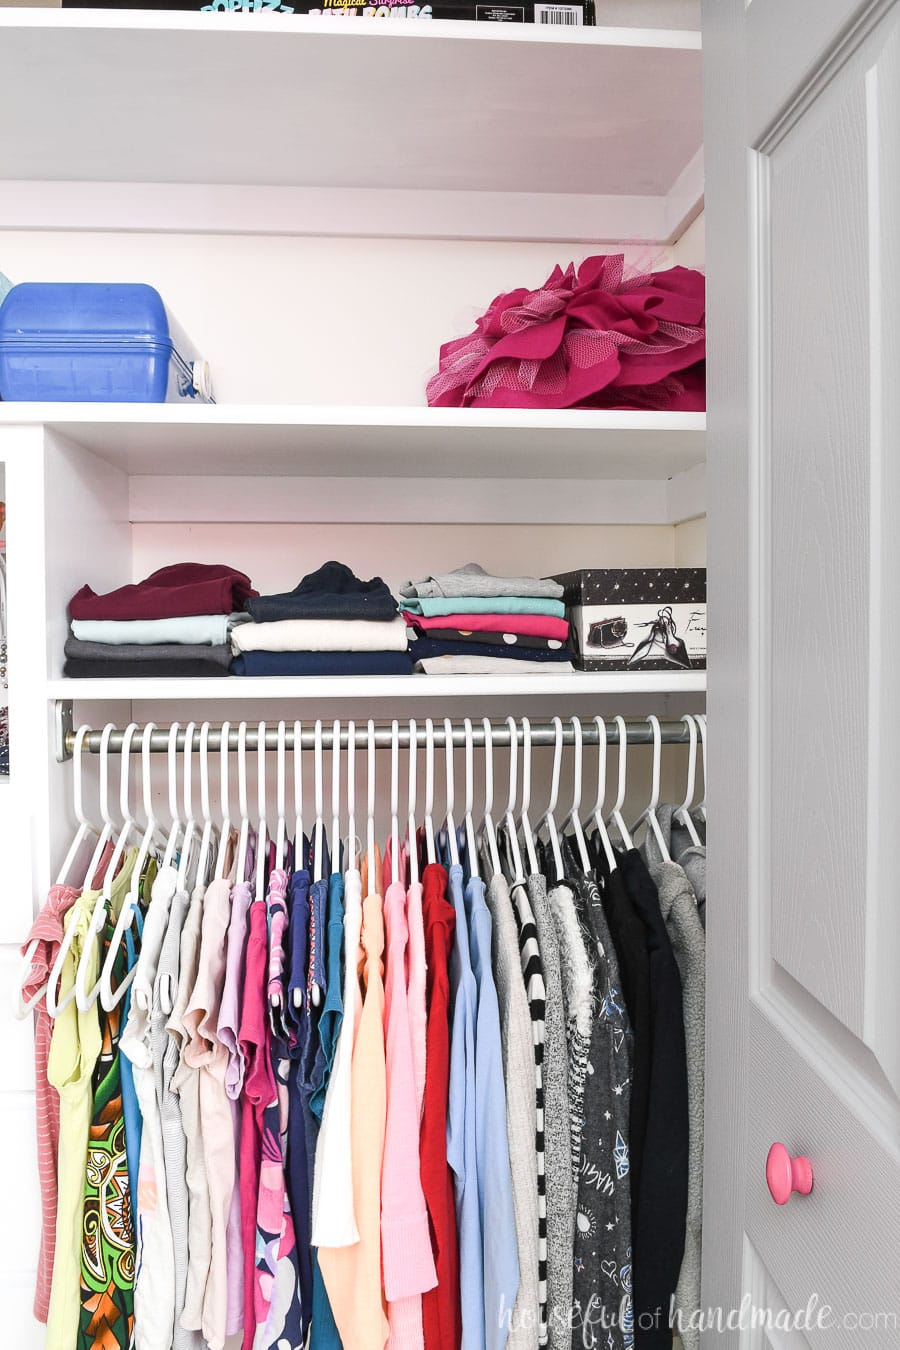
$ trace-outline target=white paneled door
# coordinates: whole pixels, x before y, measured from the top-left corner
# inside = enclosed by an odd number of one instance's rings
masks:
[[[900,1346],[900,4],[818,0],[704,0],[708,259],[711,663],[713,845],[708,886],[709,1007],[703,1301],[713,1316],[703,1346],[852,1349]],[[776,1206],[766,1186],[767,1150],[777,1141],[812,1162],[813,1191]]]

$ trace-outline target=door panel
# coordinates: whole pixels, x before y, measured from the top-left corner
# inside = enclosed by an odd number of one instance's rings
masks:
[[[743,1293],[799,1310],[814,1296],[831,1310],[822,1325],[706,1334],[704,1346],[872,1348],[900,1345],[900,1071],[900,926],[896,859],[900,830],[900,635],[900,392],[900,2],[810,6],[789,0],[709,0],[704,9],[706,113],[709,364],[710,589],[715,628],[710,657],[711,778],[717,810],[711,833],[708,933],[709,991],[704,1306],[738,1306]],[[814,1192],[776,1208],[765,1187],[765,1154],[776,1139],[814,1163]]]

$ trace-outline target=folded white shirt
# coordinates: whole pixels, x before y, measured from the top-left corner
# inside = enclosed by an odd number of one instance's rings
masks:
[[[227,643],[231,629],[235,626],[249,621],[249,614],[235,613],[227,615],[203,615],[127,621],[101,620],[72,620],[72,635],[79,640],[118,645],[134,645],[183,644],[220,646]]]
[[[234,653],[257,651],[278,652],[405,652],[407,648],[407,630],[405,622],[399,616],[389,621],[309,619],[242,624],[230,634]]]
[[[430,675],[455,674],[574,674],[574,666],[569,662],[551,662],[522,659],[463,655],[455,656],[447,655],[420,659],[415,664],[415,672]]]

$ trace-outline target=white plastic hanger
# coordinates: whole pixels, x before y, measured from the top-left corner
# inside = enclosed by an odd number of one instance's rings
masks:
[[[614,719],[617,725],[619,741],[617,796],[611,812],[607,820],[607,824],[613,824],[617,830],[624,846],[628,850],[633,849],[633,843],[622,814],[622,807],[624,803],[627,789],[627,727],[623,716],[617,715]]]
[[[606,723],[604,718],[597,716],[594,720],[598,733],[598,781],[597,796],[593,813],[593,817],[610,872],[615,871],[617,867],[616,855],[611,842],[603,812],[606,793],[606,778],[608,745]]]
[[[276,857],[275,866],[279,869],[284,868],[286,860],[286,806],[285,802],[286,792],[285,776],[286,772],[286,725],[282,719],[277,726],[276,772]]]
[[[639,828],[642,823],[646,822],[653,833],[663,861],[667,863],[672,861],[658,820],[657,813],[660,791],[661,753],[661,731],[658,717],[651,714],[646,719],[652,728],[653,736],[653,752],[651,798],[648,805],[635,823],[632,834]]]
[[[122,1001],[135,976],[136,963],[116,988],[112,985],[113,973],[119,950],[127,931],[131,927],[141,894],[141,878],[156,835],[158,824],[155,817],[152,794],[150,739],[156,725],[150,721],[144,728],[141,753],[142,769],[142,796],[144,813],[147,823],[139,845],[128,894],[122,906],[100,974],[100,1002],[105,1011],[110,1011]]]
[[[494,877],[500,875],[501,867],[495,827],[492,814],[494,790],[493,751],[493,731],[490,719],[483,717],[482,722],[484,734],[485,764],[485,799],[483,817],[482,832],[487,841],[489,857]]]
[[[73,761],[73,807],[78,826],[57,878],[56,886],[65,885],[69,871],[78,857],[85,842],[97,829],[85,816],[83,806],[82,748],[89,727],[83,724],[76,733]],[[20,962],[17,978],[14,983],[12,1002],[14,1015],[21,1020],[47,995],[47,982],[28,1000],[23,1000],[22,991],[31,974],[33,959],[39,944],[35,938],[28,944]]]
[[[510,715],[506,719],[510,737],[509,758],[509,790],[506,810],[502,819],[511,854],[514,873],[513,881],[520,882],[524,881],[524,872],[519,845],[514,812],[517,795],[518,750],[517,727],[514,719]]]
[[[465,792],[464,825],[469,864],[470,876],[479,878],[478,854],[474,824],[472,814],[474,794],[474,741],[471,721],[467,716],[464,720],[465,740]]]
[[[224,721],[221,728],[220,751],[220,810],[222,822],[214,875],[217,880],[226,880],[226,867],[231,826],[229,791],[229,754],[228,747],[230,732],[230,722]]]
[[[400,880],[399,795],[399,722],[394,718],[391,728],[391,881],[395,886]]]
[[[210,726],[209,721],[204,721],[201,727],[199,744],[201,815],[203,823],[197,872],[198,880],[204,884],[210,879],[210,871],[213,858],[213,851],[217,842],[210,803],[209,784],[209,749],[208,745]]]
[[[94,949],[107,922],[113,883],[126,848],[137,826],[129,801],[131,745],[138,726],[133,722],[128,724],[123,734],[120,767],[120,811],[123,821],[109,864],[105,872],[102,888],[96,902],[87,931],[75,978],[76,1003],[81,1012],[87,1012],[99,997],[101,985],[100,973],[92,986],[88,987],[88,969]]]
[[[109,743],[112,733],[115,729],[114,724],[108,723],[101,734],[99,784],[99,808],[103,824],[85,875],[80,887],[82,891],[91,889],[104,851],[111,840],[116,828],[115,823],[109,811]]]
[[[375,742],[374,721],[369,719],[367,727],[367,828],[368,894],[373,895],[378,893],[378,879],[376,873],[375,838],[375,797],[376,793],[375,754]]]
[[[551,849],[557,882],[562,881],[564,874],[559,835],[555,819],[555,813],[558,800],[560,782],[563,745],[563,731],[561,719],[557,715],[553,719],[555,737],[550,794],[547,809],[538,826],[538,835],[542,827],[546,826]]]
[[[182,827],[178,789],[177,737],[179,729],[179,722],[173,722],[169,729],[167,753],[169,809],[171,824],[165,848],[162,865],[163,869],[173,865]]]
[[[90,836],[99,834],[97,827],[85,816],[83,808],[83,742],[89,730],[88,725],[82,725],[76,733],[73,757],[73,808],[78,827],[57,876],[56,884],[60,886],[68,884],[69,872],[78,858],[86,841]]]
[[[341,869],[340,848],[340,746],[341,724],[339,720],[335,720],[333,724],[332,741],[332,858],[331,874],[339,874]]]
[[[707,791],[707,717],[705,713],[696,716],[702,752],[703,776],[703,795],[696,809],[705,823],[707,819],[707,809],[706,805]]]
[[[454,774],[452,724],[450,719],[444,719],[446,778],[446,819],[445,828],[447,833],[451,860],[451,865],[459,865],[458,843],[454,818],[455,793]]]
[[[111,723],[106,725],[101,737],[100,762],[100,813],[103,825],[86,877],[87,883],[92,879],[107,843],[112,836],[115,826],[109,811],[108,794],[108,746],[114,727]],[[63,998],[59,1000],[59,986],[64,964],[75,938],[76,925],[70,923],[66,930],[48,980],[46,999],[47,1012],[54,1019],[76,998],[76,985],[74,980],[71,988]]]
[[[355,742],[355,724],[352,720],[348,722],[347,739],[347,796],[348,818],[347,853],[348,870],[357,870],[359,863],[359,842],[356,835],[355,800],[356,773],[355,762],[356,749]]]
[[[427,860],[429,864],[434,864],[436,860],[436,853],[433,814],[434,790],[434,772],[435,752],[433,722],[430,717],[426,721],[426,778],[424,812],[424,822]]]
[[[323,839],[324,835],[323,766],[324,751],[322,722],[319,718],[315,724],[314,761],[315,805],[314,844],[313,855],[313,870],[312,881],[317,882],[323,880]]]
[[[583,780],[583,747],[581,722],[577,716],[571,716],[570,721],[572,727],[574,748],[573,769],[573,799],[571,809],[563,824],[562,831],[563,835],[571,827],[574,834],[580,865],[584,875],[590,875],[591,871],[589,855],[580,816]]]
[[[186,724],[183,756],[184,760],[183,801],[186,825],[185,824],[177,875],[177,886],[180,891],[190,891],[190,879],[195,873],[191,868],[194,846],[198,834],[197,823],[194,816],[192,795],[193,781],[193,740],[197,725],[192,721]]]
[[[410,718],[409,725],[408,790],[407,836],[410,874],[410,885],[419,884],[419,865],[418,844],[415,818],[417,783],[417,723]]]
[[[238,728],[238,788],[240,823],[235,874],[236,884],[241,885],[245,879],[250,825],[247,788],[247,763],[246,750],[247,722],[241,721]]]
[[[689,729],[688,775],[685,798],[679,807],[673,812],[673,819],[684,825],[694,846],[701,847],[701,840],[690,812],[695,790],[698,740],[698,725],[693,715],[687,714],[680,719]]]
[[[265,745],[266,723],[261,721],[258,725],[257,750],[257,776],[258,810],[257,845],[254,900],[265,900],[265,880],[266,858],[269,839],[266,815],[266,750]]]
[[[519,828],[521,828],[531,876],[539,873],[533,834],[529,816],[531,789],[531,759],[532,753],[530,719],[522,717],[523,745],[522,792],[522,802],[519,817]]]
[[[294,845],[294,867],[296,871],[305,870],[307,861],[304,855],[303,792],[302,763],[302,747],[301,743],[302,729],[300,721],[295,721],[294,728],[293,762],[294,776],[294,798],[295,820]]]

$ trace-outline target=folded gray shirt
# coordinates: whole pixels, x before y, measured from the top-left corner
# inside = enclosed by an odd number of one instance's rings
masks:
[[[490,575],[478,563],[470,563],[447,574],[435,574],[418,581],[407,581],[400,588],[400,593],[403,598],[470,597],[476,596],[491,597],[505,596],[522,597],[536,597],[560,600],[564,595],[563,587],[553,579],[542,579],[530,577],[504,577]]]
[[[131,663],[137,666],[147,662],[197,660],[213,666],[219,665],[226,669],[230,666],[232,654],[230,645],[206,645],[179,643],[153,644],[112,644],[80,640],[71,636],[65,642],[65,656],[69,659],[114,662],[118,664]]]

